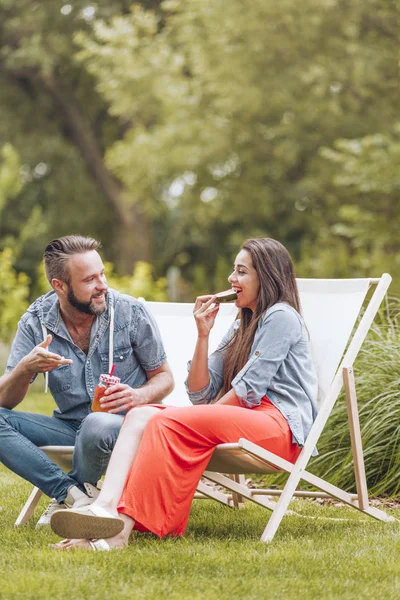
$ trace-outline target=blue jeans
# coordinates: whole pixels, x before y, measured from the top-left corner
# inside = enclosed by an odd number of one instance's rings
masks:
[[[0,407],[0,461],[9,469],[34,485],[51,498],[56,498],[59,503],[66,498],[69,486],[77,486],[83,489],[82,484],[86,482],[96,484],[106,468],[123,420],[123,416],[92,413],[82,422],[75,420],[68,421],[53,417],[38,414],[16,411]],[[50,459],[38,446],[55,445],[75,445],[73,469],[68,475]]]
[[[69,475],[81,483],[86,482],[96,485],[101,476],[105,473],[111,454],[117,439],[123,422],[124,416],[99,412],[95,412],[88,415],[82,422],[76,436],[73,460],[73,469]]]

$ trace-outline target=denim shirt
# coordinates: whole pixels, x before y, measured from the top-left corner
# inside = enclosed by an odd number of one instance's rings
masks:
[[[247,362],[233,380],[231,384],[242,406],[250,409],[260,405],[262,397],[266,395],[274,406],[283,414],[289,424],[294,442],[302,447],[317,414],[317,396],[318,388],[316,372],[312,361],[307,329],[301,316],[292,307],[285,303],[277,303],[267,310],[260,320]],[[187,393],[193,404],[210,403],[217,395],[223,386],[223,368],[226,345],[240,325],[237,320],[222,340],[217,349],[209,358],[208,363],[210,379],[209,384],[202,390]]]
[[[118,376],[123,383],[135,388],[143,386],[147,381],[146,371],[158,369],[166,360],[166,356],[159,330],[154,318],[142,303],[131,297],[109,289],[107,295],[107,310],[95,319],[92,326],[89,350],[87,355],[74,343],[61,317],[57,295],[51,291],[34,302],[20,320],[16,335],[13,341],[5,372],[9,373],[34,347],[43,341],[44,329],[54,337],[48,350],[72,360],[72,364],[63,365],[49,372],[49,387],[58,408],[53,412],[54,416],[68,420],[81,420],[89,414],[94,391],[101,373],[107,373],[109,369],[109,339],[110,307],[114,306],[113,353],[114,375]]]

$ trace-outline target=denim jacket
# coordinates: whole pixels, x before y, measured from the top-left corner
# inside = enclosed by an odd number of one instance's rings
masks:
[[[315,369],[312,361],[307,329],[302,318],[292,307],[285,303],[277,303],[266,311],[259,323],[247,362],[233,380],[231,384],[242,406],[250,409],[259,405],[262,397],[266,395],[287,420],[293,435],[293,439],[299,446],[303,446],[317,413],[317,395],[318,387]],[[210,355],[208,363],[210,379],[209,383],[204,389],[194,392],[187,391],[192,404],[209,403],[216,397],[223,385],[223,368],[226,345],[240,325],[237,320],[222,340],[215,352]]]
[[[20,320],[7,363],[6,373],[12,371],[22,358],[26,355],[50,333],[53,337],[49,350],[73,361],[72,364],[63,365],[49,372],[49,387],[58,408],[52,413],[59,418],[70,420],[75,419],[80,420],[89,414],[95,387],[99,381],[100,374],[109,372],[109,363],[115,364],[114,375],[119,376],[122,382],[134,388],[142,387],[147,381],[146,372],[159,368],[166,360],[166,355],[158,328],[154,318],[142,303],[131,297],[109,289],[107,295],[107,309],[101,316],[97,316],[92,325],[89,351],[87,355],[74,343],[61,317],[57,295],[51,291],[34,302]],[[113,347],[113,358],[109,357],[110,343]],[[113,327],[110,331],[110,321],[113,321]]]

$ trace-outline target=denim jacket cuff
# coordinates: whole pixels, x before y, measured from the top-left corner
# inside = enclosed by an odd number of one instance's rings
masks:
[[[232,382],[232,387],[235,393],[238,398],[241,405],[246,408],[253,408],[259,404],[259,403],[252,401],[249,397],[250,393],[249,395],[245,381],[237,376]]]
[[[210,401],[209,394],[209,385],[205,386],[203,389],[192,392],[188,389],[187,381],[185,381],[185,386],[189,399],[190,400],[192,404],[205,404],[209,402]]]

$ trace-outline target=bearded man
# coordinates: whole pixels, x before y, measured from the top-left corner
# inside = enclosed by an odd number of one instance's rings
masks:
[[[44,257],[46,274],[52,290],[34,302],[20,320],[4,374],[0,379],[0,461],[12,471],[33,484],[53,500],[37,524],[48,525],[52,512],[61,508],[80,507],[93,501],[98,493],[96,485],[106,468],[126,412],[136,406],[159,402],[172,391],[174,384],[157,324],[142,302],[107,287],[103,261],[98,252],[101,244],[94,239],[73,235],[55,239],[46,246]],[[38,373],[43,373],[56,405],[52,416],[14,410],[24,399]],[[39,447],[49,445],[75,445],[73,467],[71,473],[65,474]],[[91,413],[91,401],[101,373],[108,373],[110,365],[114,365],[114,374],[121,382],[110,387],[101,412]]]

